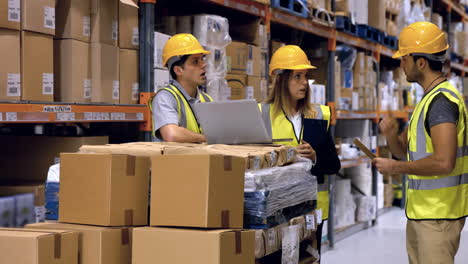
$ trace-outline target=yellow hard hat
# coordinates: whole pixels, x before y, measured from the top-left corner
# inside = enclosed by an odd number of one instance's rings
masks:
[[[399,50],[391,57],[397,58],[413,53],[434,54],[448,49],[449,47],[446,33],[439,29],[436,25],[429,22],[423,22],[416,22],[406,27],[401,31],[399,39]]]
[[[279,48],[273,55],[271,59],[269,70],[270,76],[276,70],[280,69],[293,70],[314,69],[317,67],[312,66],[305,53],[299,46],[293,45],[286,45]]]
[[[166,43],[163,50],[163,64],[165,67],[170,59],[175,56],[179,56],[197,54],[209,54],[210,52],[204,49],[197,39],[191,34],[182,34],[177,34],[171,37]]]

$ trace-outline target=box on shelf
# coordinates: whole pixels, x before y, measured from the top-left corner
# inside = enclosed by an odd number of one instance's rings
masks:
[[[101,43],[91,43],[91,69],[92,91],[91,102],[110,103],[119,104],[120,100],[119,66],[119,49],[118,47]]]
[[[118,13],[119,25],[119,47],[126,49],[139,49],[139,25],[138,8],[126,4],[119,1]],[[137,4],[138,4],[138,0],[127,0]]]
[[[47,35],[25,31],[21,32],[22,43],[21,52],[21,88],[22,86],[21,99],[24,100],[50,102],[54,101],[54,74],[53,41],[53,37]]]
[[[0,196],[11,196],[21,194],[34,194],[34,208],[35,222],[43,222],[45,219],[45,188],[43,183],[30,183],[22,185],[0,185]]]
[[[49,35],[55,36],[56,22],[55,18],[56,16],[56,9],[55,11],[56,0],[21,0],[21,29]]]
[[[432,23],[436,25],[440,28],[443,28],[443,18],[440,14],[436,13],[432,13],[431,20]]]
[[[12,30],[8,30],[0,29],[0,56],[4,62],[0,64],[0,100],[9,101],[17,101],[21,100],[21,78],[20,55],[20,32]]]
[[[246,71],[249,76],[261,76],[262,68],[261,69],[262,61],[262,52],[261,48],[252,45],[248,45],[247,47],[248,51],[248,56],[247,67]]]
[[[206,154],[204,155],[165,155],[152,157],[151,194],[151,203],[150,226],[169,226],[215,228],[243,228],[243,206],[245,160],[239,157]],[[173,194],[176,189],[178,194]]]
[[[58,0],[56,7],[56,38],[61,39],[74,39],[83,41],[90,42],[91,33],[90,0]]]
[[[118,5],[119,1],[113,0],[91,0],[91,43],[102,43],[110,45],[117,45],[118,41],[118,25],[119,27],[118,18]]]
[[[385,23],[386,21],[385,6],[385,0],[369,0],[368,5],[368,23],[369,25],[382,31],[386,31],[386,27]]]
[[[255,259],[255,232],[251,230],[199,230],[185,229],[145,227],[134,229],[133,262],[140,264],[160,263],[183,264],[194,262],[208,264],[235,263],[254,263]],[[182,248],[184,253],[180,254]]]
[[[394,196],[393,188],[392,184],[384,184],[384,207],[392,207]]]
[[[267,80],[261,77],[251,76],[247,76],[246,97],[246,99],[253,99],[257,100],[258,103],[262,102],[266,99],[267,91]]]
[[[2,1],[0,4],[0,28],[16,30],[20,30],[21,22],[21,0],[15,0],[11,1]]]
[[[312,103],[325,105],[326,103],[326,90],[325,85],[317,84],[313,84],[311,85],[310,86],[311,95],[310,98],[310,102]]]
[[[270,54],[273,55],[275,51],[281,47],[286,45],[285,43],[273,40],[271,40],[270,45]]]
[[[120,97],[120,104],[137,104],[139,99],[139,57],[138,50],[124,49],[120,49],[119,63],[120,67],[119,71]],[[133,6],[129,8],[134,8]]]
[[[154,32],[154,52],[155,50],[154,59],[154,68],[164,69],[168,69],[163,64],[163,60],[162,56],[163,52],[163,49],[167,41],[171,36],[158,32]]]
[[[87,103],[91,102],[91,93],[92,89],[91,84],[91,68],[90,47],[89,43],[71,39],[64,39],[62,40],[55,40],[54,61],[55,90],[54,94],[55,100],[59,102],[82,103]]]
[[[230,89],[231,93],[230,99],[233,100],[237,100],[246,99],[246,93],[247,75],[243,74],[227,74],[226,76],[226,80]]]
[[[264,50],[268,50],[268,40],[267,36],[266,27],[263,23],[261,19],[255,19],[247,21],[245,19],[240,21],[229,19],[230,26],[229,28],[231,37],[237,41],[238,41],[254,45]]]
[[[160,89],[168,86],[170,82],[170,74],[168,70],[164,69],[154,69],[154,92],[156,92]]]
[[[354,18],[355,24],[365,24],[365,25],[369,24],[369,13],[372,13],[368,9],[368,2],[371,1],[376,1],[374,0],[358,0],[360,1],[355,1],[353,10],[352,15]],[[384,12],[384,19],[385,17],[385,10]],[[359,6],[356,6],[358,2]]]
[[[129,226],[148,225],[148,197],[150,162],[148,158],[123,155],[101,154],[61,153],[61,166],[59,217],[59,222],[107,226]]]
[[[27,228],[36,229],[45,231],[50,230],[67,230],[77,232],[79,232],[79,244],[78,248],[80,257],[78,264],[127,264],[131,262],[131,245],[133,228],[111,227],[104,227],[81,225],[58,223],[42,223],[38,224],[32,224],[25,227]]]
[[[227,72],[234,74],[245,74],[247,71],[247,67],[249,56],[247,46],[247,44],[240,42],[234,41],[226,47],[227,67]]]

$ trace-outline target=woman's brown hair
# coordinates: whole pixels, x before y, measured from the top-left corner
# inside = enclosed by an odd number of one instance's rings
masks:
[[[289,80],[293,74],[293,70],[284,70],[283,72],[275,76],[273,89],[272,89],[271,93],[265,103],[271,104],[275,111],[279,111],[283,110],[287,116],[292,116],[291,107],[291,96],[289,92]],[[306,91],[306,95],[303,99],[299,100],[297,106],[297,110],[302,113],[306,116],[310,118],[314,118],[317,114],[310,104],[310,98],[311,94],[309,84],[307,83]]]

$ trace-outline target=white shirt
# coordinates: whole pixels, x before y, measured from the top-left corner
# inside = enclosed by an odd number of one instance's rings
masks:
[[[292,122],[297,139],[298,138],[300,138],[300,136],[302,128],[302,114],[299,112],[298,112],[293,116],[288,117],[291,122]],[[297,142],[300,144],[301,144],[301,142]]]

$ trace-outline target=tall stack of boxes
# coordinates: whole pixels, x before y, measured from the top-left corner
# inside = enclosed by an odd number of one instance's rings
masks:
[[[154,35],[154,64],[154,92],[156,92],[160,89],[165,87],[169,85],[169,82],[171,78],[169,71],[163,64],[162,57],[163,53],[163,49],[166,43],[170,36],[160,32],[155,32]]]
[[[376,110],[376,98],[377,74],[373,68],[373,60],[372,56],[367,55],[363,52],[358,52],[353,71],[353,81],[352,104],[352,110]]]

